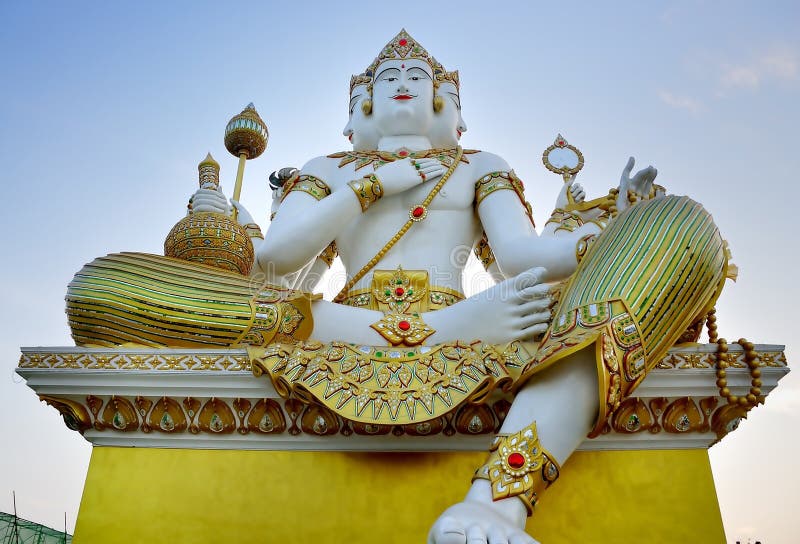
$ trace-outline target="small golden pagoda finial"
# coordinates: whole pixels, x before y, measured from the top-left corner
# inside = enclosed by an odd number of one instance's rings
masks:
[[[209,152],[204,160],[198,164],[199,184],[200,188],[213,189],[218,189],[219,185],[219,178],[220,166]]]

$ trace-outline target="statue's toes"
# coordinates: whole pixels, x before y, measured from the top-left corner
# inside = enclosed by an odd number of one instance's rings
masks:
[[[466,544],[488,544],[487,536],[483,528],[478,525],[472,525],[467,528],[466,533]]]
[[[467,544],[467,537],[465,529],[461,523],[457,519],[450,517],[444,517],[439,522],[432,532],[433,532],[432,538],[429,542],[432,544]]]

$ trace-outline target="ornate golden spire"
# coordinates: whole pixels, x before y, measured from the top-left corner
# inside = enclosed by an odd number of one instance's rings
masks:
[[[219,179],[220,165],[215,160],[209,152],[204,160],[198,164],[199,184],[201,188],[211,188],[216,189],[219,184]]]

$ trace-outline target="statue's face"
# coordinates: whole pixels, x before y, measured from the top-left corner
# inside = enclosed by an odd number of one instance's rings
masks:
[[[419,135],[423,136],[428,134],[434,118],[433,105],[433,82],[431,68],[426,62],[412,59],[402,61],[398,60],[386,61],[378,66],[373,87],[373,113],[375,125],[381,136]]]
[[[369,97],[366,86],[361,85],[354,87],[351,96],[349,106],[349,120],[343,131],[344,136],[348,138],[352,144],[355,151],[373,150],[376,149],[380,136],[376,128],[372,116],[365,116],[361,108],[361,104],[363,100]]]
[[[434,116],[429,135],[429,139],[433,147],[438,148],[451,148],[457,146],[462,133],[466,131],[466,125],[461,115],[460,100],[456,86],[451,83],[444,82],[440,86],[437,94],[444,99],[444,108]]]

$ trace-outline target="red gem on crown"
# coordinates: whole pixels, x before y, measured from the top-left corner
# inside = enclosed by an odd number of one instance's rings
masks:
[[[399,45],[401,46],[405,46],[409,43],[408,42],[405,38],[401,38],[398,42]]]
[[[398,323],[398,328],[403,331],[408,331],[411,327],[411,325],[409,321],[403,320],[399,322]]]
[[[510,467],[514,469],[518,469],[522,468],[525,464],[525,457],[521,453],[515,452],[510,454],[507,458],[507,462]]]

